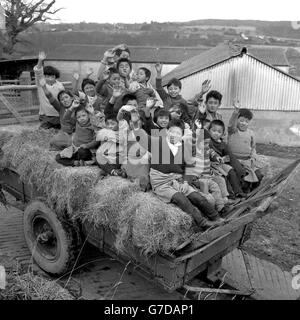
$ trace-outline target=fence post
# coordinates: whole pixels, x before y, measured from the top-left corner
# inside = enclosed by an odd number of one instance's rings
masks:
[[[22,91],[22,89],[20,93],[21,99],[21,103],[25,106],[29,108],[33,106],[33,102],[32,91]],[[31,85],[31,79],[30,72],[26,71],[23,71],[20,76],[19,81],[20,79],[20,85]]]

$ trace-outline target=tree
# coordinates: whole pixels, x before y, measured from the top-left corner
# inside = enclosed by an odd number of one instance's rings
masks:
[[[34,0],[30,1],[26,0],[0,0],[0,4],[4,9],[6,21],[6,30],[1,40],[4,41],[3,46],[3,50],[5,54],[11,55],[14,51],[15,45],[21,41],[20,37],[19,37],[21,33],[31,27],[38,22],[44,22],[48,20],[54,20],[52,17],[62,8],[54,9],[55,4],[56,0]]]

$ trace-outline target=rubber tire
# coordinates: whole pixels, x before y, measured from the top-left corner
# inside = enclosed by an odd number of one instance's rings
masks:
[[[58,217],[46,204],[42,199],[36,199],[28,204],[24,212],[23,221],[23,227],[25,239],[32,256],[37,265],[46,272],[53,275],[62,275],[73,267],[78,253],[78,243],[76,237],[76,233],[70,224],[68,224],[62,221]],[[56,235],[58,244],[59,242],[60,251],[57,257],[52,261],[48,259],[43,255],[35,244],[33,231],[31,222],[36,216],[40,216],[48,221]]]

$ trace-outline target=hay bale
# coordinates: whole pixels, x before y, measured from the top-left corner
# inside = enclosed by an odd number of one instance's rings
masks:
[[[132,194],[137,192],[140,190],[137,182],[132,182],[128,180],[118,177],[108,177],[100,180],[92,191],[89,197],[87,209],[82,212],[80,217],[82,221],[87,221],[94,224],[96,226],[102,225],[108,227],[112,230],[118,230],[118,222],[122,213],[124,203],[126,203],[126,201]]]
[[[96,167],[81,167],[77,168],[67,167],[61,167],[53,172],[46,181],[48,186],[47,190],[48,202],[52,204],[53,209],[55,209],[57,213],[61,214],[68,212],[69,216],[76,218],[82,213],[87,205],[87,201],[92,190],[99,177],[100,170]]]
[[[132,194],[124,206],[124,210],[120,216],[118,223],[118,231],[116,243],[116,248],[121,251],[125,250],[127,244],[130,243],[140,249],[141,253],[145,255],[151,255],[160,252],[166,253],[171,251],[178,247],[183,242],[187,240],[191,235],[192,217],[177,207],[163,202],[154,195],[150,193],[144,193],[140,192]]]

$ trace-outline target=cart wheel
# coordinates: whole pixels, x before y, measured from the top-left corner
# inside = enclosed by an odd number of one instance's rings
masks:
[[[78,250],[75,228],[60,219],[45,203],[44,199],[36,199],[27,206],[24,212],[23,223],[25,239],[33,258],[40,268],[51,274],[60,275],[72,268],[75,262]]]

